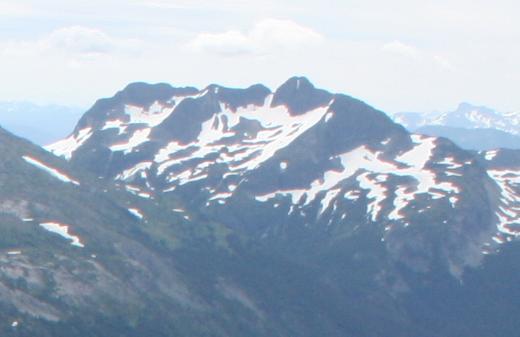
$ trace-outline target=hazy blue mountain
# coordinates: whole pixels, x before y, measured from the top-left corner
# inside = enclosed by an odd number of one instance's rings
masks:
[[[68,134],[73,126],[81,116],[84,110],[77,107],[73,107],[54,105],[39,105],[27,102],[0,102],[0,125],[6,129],[35,143],[41,145],[46,145],[64,137]]]
[[[520,136],[511,134],[506,132],[494,129],[470,129],[445,126],[430,125],[417,128],[415,132],[431,136],[448,138],[461,147],[465,149],[478,150],[489,150],[501,148],[520,149]]]
[[[394,120],[411,130],[415,130],[420,127],[435,125],[436,126],[444,126],[469,129],[494,129],[506,132],[515,135],[520,135],[520,112],[501,113],[487,107],[481,106],[475,106],[468,103],[461,103],[455,111],[440,113],[441,112],[423,113],[411,113],[413,112],[398,113],[393,116]]]
[[[468,149],[483,150],[487,150],[495,148],[509,148],[516,149],[520,148],[520,113],[516,112],[504,113],[500,113],[492,109],[481,106],[475,106],[468,103],[461,103],[455,111],[443,113],[439,112],[425,113],[416,113],[410,112],[398,113],[393,116],[394,121],[401,124],[411,131],[433,136],[449,138],[461,147]]]

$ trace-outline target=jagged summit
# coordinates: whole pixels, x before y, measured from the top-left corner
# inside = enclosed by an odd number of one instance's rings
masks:
[[[76,132],[87,127],[99,127],[103,121],[112,118],[120,118],[124,120],[129,119],[123,112],[125,105],[132,106],[137,106],[145,108],[150,108],[154,102],[165,102],[173,97],[181,97],[189,95],[194,95],[200,91],[196,88],[190,87],[176,88],[164,83],[152,84],[137,82],[128,85],[122,90],[117,93],[111,98],[104,98],[97,101],[83,116],[78,123],[74,131]]]
[[[314,86],[306,77],[292,77],[278,88],[274,94],[272,102],[272,107],[283,105],[287,107],[292,115],[298,115],[314,109],[320,106],[327,104],[331,100],[333,95],[325,90],[317,89]]]
[[[207,91],[214,94],[215,99],[226,103],[232,110],[236,110],[238,107],[250,105],[259,105],[263,104],[267,96],[271,94],[271,90],[262,84],[256,84],[244,89],[232,88],[228,88],[216,85],[212,85],[205,89],[203,92]]]

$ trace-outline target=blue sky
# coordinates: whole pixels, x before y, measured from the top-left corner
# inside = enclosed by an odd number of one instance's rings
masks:
[[[209,0],[76,0],[16,1],[0,0],[0,100],[26,100],[38,102],[90,106],[97,98],[109,96],[132,81],[167,82],[180,86],[189,85],[203,87],[211,83],[240,87],[260,82],[274,88],[293,75],[306,75],[319,87],[356,96],[387,112],[446,110],[454,109],[461,100],[486,105],[505,111],[520,111],[520,96],[517,91],[520,75],[520,24],[515,16],[520,12],[520,5],[517,1],[447,0],[428,1],[396,0],[392,1],[350,0],[337,1]]]

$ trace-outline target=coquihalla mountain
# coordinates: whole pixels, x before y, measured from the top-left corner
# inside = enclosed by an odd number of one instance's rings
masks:
[[[1,135],[3,197],[0,284],[0,330],[3,336],[154,336],[438,336],[513,335],[518,331],[520,269],[516,262],[520,256],[520,151],[501,149],[477,152],[463,150],[447,139],[413,134],[378,110],[354,98],[317,89],[304,77],[293,77],[274,91],[260,84],[239,90],[213,85],[203,88],[176,88],[166,84],[133,83],[110,98],[99,100],[84,114],[69,137],[43,149],[3,131]]]

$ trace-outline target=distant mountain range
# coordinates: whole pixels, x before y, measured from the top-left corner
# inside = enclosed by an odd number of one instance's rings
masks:
[[[109,98],[100,99],[82,116],[69,136],[43,149],[0,129],[0,152],[4,159],[0,164],[0,336],[79,337],[195,336],[200,337],[317,337],[420,337],[515,336],[520,329],[520,243],[520,150],[465,151],[447,139],[414,134],[369,105],[350,96],[321,90],[304,77],[291,78],[274,91],[260,84],[241,89],[211,85],[203,89],[162,84],[133,83]]]
[[[83,109],[76,107],[53,105],[42,105],[26,102],[15,102],[0,102],[0,125],[6,129],[39,145],[46,145],[56,141],[68,134],[73,126],[81,116],[84,111]]]
[[[462,103],[455,111],[444,113],[435,112],[431,113],[398,113],[393,116],[394,120],[412,131],[432,136],[447,137],[463,148],[478,150],[489,150],[497,148],[503,148],[520,149],[520,112],[500,113],[486,107],[476,106],[466,103]]]
[[[430,125],[421,127],[414,131],[418,133],[431,136],[448,138],[453,141],[462,148],[467,149],[485,151],[502,148],[516,149],[520,149],[520,136],[513,135],[505,132],[494,129],[470,129],[445,126]]]

